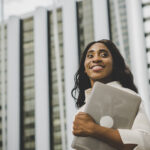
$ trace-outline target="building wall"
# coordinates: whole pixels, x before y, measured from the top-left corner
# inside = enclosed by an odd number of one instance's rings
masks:
[[[142,4],[143,12],[143,17],[144,27],[145,35],[146,49],[147,50],[143,51],[147,53],[147,65],[149,76],[149,85],[150,83],[150,1],[148,0],[143,0]]]

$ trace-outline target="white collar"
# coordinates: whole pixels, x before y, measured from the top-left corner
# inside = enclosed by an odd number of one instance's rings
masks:
[[[114,86],[115,87],[119,87],[117,88],[121,87],[122,87],[122,86],[119,81],[113,81],[108,83],[107,84],[107,85]]]

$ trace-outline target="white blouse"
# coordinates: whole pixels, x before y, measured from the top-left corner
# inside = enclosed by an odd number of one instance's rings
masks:
[[[147,116],[146,115],[143,103],[141,103],[140,106],[139,110],[135,119],[133,125],[131,129],[118,129],[119,132],[123,143],[126,144],[134,144],[138,145],[133,149],[136,150],[150,150],[150,121],[149,121]],[[122,90],[124,90],[137,95],[137,93],[127,88],[122,87],[122,86],[119,82],[115,81],[111,82],[106,84],[113,86]],[[87,89],[85,92],[85,96],[86,98],[85,102],[87,101],[89,96],[91,92],[91,89]],[[84,112],[85,104],[76,112]],[[114,150],[114,148],[109,148],[104,146],[103,150]]]

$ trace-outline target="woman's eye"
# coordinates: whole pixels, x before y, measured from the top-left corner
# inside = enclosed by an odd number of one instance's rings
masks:
[[[100,56],[103,57],[107,57],[109,55],[106,53],[101,53]]]
[[[88,58],[92,58],[94,56],[92,54],[88,54],[87,56]]]

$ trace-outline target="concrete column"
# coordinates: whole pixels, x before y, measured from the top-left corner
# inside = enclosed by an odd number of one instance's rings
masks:
[[[78,55],[77,36],[77,30],[76,13],[75,0],[64,0],[63,3],[63,34],[64,52],[64,61],[65,79],[65,91],[66,109],[66,114],[67,132],[68,150],[71,150],[71,143],[73,138],[72,131],[72,123],[74,118],[75,112],[75,104],[74,100],[71,96],[71,91],[74,86],[74,75],[78,68]]]
[[[108,7],[107,0],[93,0],[93,17],[94,21],[93,19],[94,23],[94,34],[95,36],[94,35],[95,40],[108,39],[110,39],[109,28],[108,10]]]
[[[7,83],[7,94],[8,98],[7,103],[7,145],[8,150],[19,150],[20,148],[20,22],[18,17],[11,17],[8,19],[7,34],[7,45],[8,51],[7,58],[8,64]]]
[[[127,8],[128,29],[129,38],[129,42],[131,58],[132,71],[134,75],[135,79],[135,82],[138,87],[139,92],[141,96],[143,99],[146,109],[147,112],[150,118],[150,91],[148,81],[148,76],[147,61],[146,50],[144,33],[144,29],[142,11],[142,7],[141,0],[126,0]]]
[[[35,52],[34,50],[35,58],[34,56],[35,62],[35,140],[36,150],[49,150],[50,148],[50,131],[49,126],[50,128],[49,111],[50,107],[49,102],[49,90],[48,83],[49,85],[48,74],[49,74],[48,71],[48,41],[47,34],[48,36],[47,10],[44,8],[37,8],[34,15],[34,42]]]

